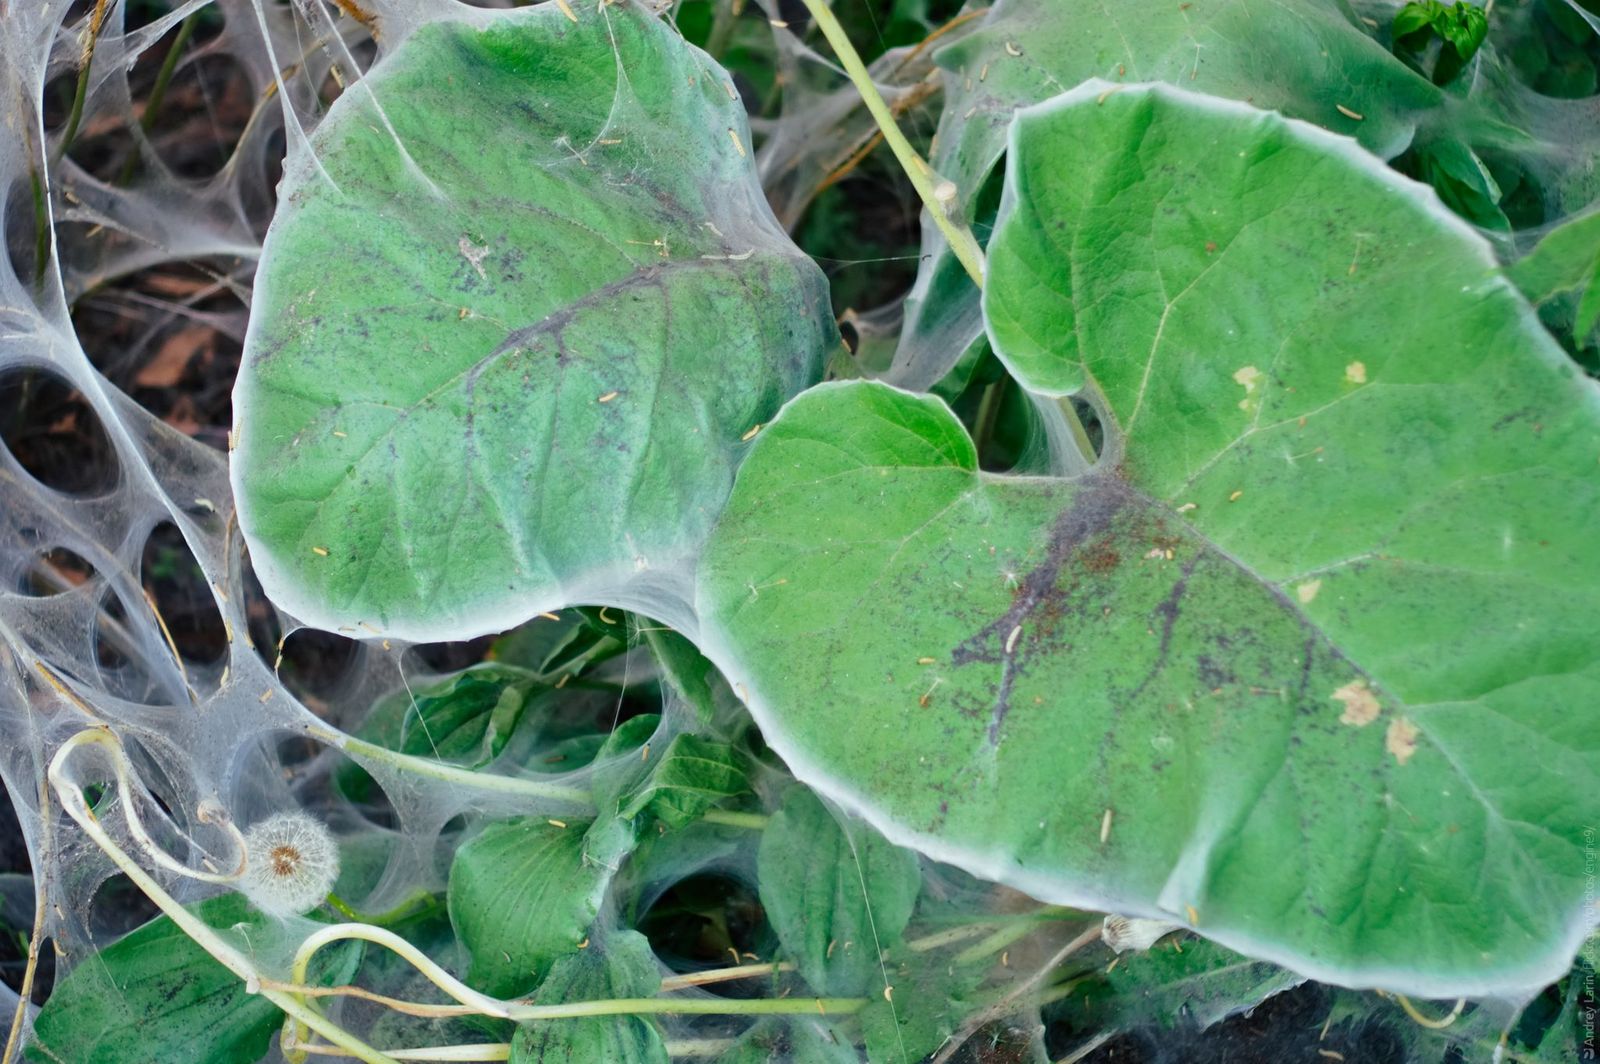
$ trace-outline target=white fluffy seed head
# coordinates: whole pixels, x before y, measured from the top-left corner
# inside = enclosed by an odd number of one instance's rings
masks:
[[[331,890],[339,872],[339,852],[333,836],[321,822],[303,813],[278,813],[254,825],[244,835],[248,863],[239,886],[247,898],[260,910],[274,916],[299,915],[320,904]]]

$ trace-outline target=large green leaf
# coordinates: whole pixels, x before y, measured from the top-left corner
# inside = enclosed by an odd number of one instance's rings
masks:
[[[730,744],[691,733],[680,733],[658,744],[654,741],[662,721],[658,714],[644,714],[624,722],[610,734],[596,758],[597,766],[590,786],[602,817],[613,816],[641,828],[647,816],[673,829],[683,828],[720,802],[749,791],[748,780],[736,754]]]
[[[668,1064],[671,1057],[652,1018],[635,1015],[606,1015],[530,1022],[520,1025],[511,1045],[511,1064]],[[540,1004],[558,1004],[652,997],[660,988],[659,965],[644,936],[634,931],[618,931],[599,936],[585,948],[558,961],[538,991]]]
[[[242,528],[268,595],[306,622],[426,638],[459,638],[643,580],[692,555],[723,503],[746,435],[815,377],[835,334],[822,272],[790,243],[771,216],[756,178],[745,117],[726,72],[640,8],[586,4],[574,23],[552,4],[469,23],[428,23],[336,104],[287,173],[261,262],[235,404],[238,420],[232,470]]]
[[[66,1061],[75,1064],[165,1064],[181,1060],[205,1061],[209,1064],[249,1064],[264,1057],[284,1015],[274,1004],[254,993],[163,914],[104,949],[83,959],[57,986],[34,1023],[34,1041],[26,1052],[33,1061]],[[210,927],[224,929],[239,927],[259,936],[269,921],[237,894],[229,893],[198,904],[192,911]],[[318,983],[344,982],[352,976],[361,951],[351,943],[332,950],[315,975]]]
[[[793,787],[763,833],[757,859],[759,896],[763,907],[784,948],[818,994],[847,996],[881,992],[887,983],[881,953],[898,944],[912,914],[921,884],[920,866],[915,853],[893,845],[868,827],[848,832],[808,788]]]
[[[884,961],[894,993],[872,998],[859,1014],[867,1061],[920,1061],[951,1041],[968,1023],[971,1014],[980,1010],[986,1002],[977,990],[985,975],[983,964],[954,964],[948,957],[936,958],[902,944],[885,952]]]
[[[980,28],[936,55],[945,75],[945,99],[931,165],[957,188],[956,209],[986,234],[995,204],[982,198],[986,182],[1003,153],[1014,109],[1043,101],[1092,78],[1128,83],[1163,81],[1203,93],[1249,102],[1359,137],[1363,144],[1388,158],[1406,149],[1421,117],[1440,104],[1442,94],[1366,34],[1340,5],[1323,0],[1201,0],[1189,4],[1154,0],[998,0],[985,15]],[[894,379],[924,389],[955,364],[964,346],[982,333],[977,293],[933,226],[927,226],[918,291],[911,298]],[[1072,146],[1061,153],[1056,163],[1070,169],[1086,159]]]
[[[469,982],[487,992],[504,996],[526,993],[548,973],[553,963],[578,949],[587,936],[619,862],[632,838],[598,838],[599,853],[586,833],[590,823],[530,818],[493,824],[458,850],[450,870],[448,900],[451,921],[471,958]]]
[[[760,438],[701,566],[703,640],[797,775],[871,818],[890,838],[1052,901],[1181,921],[1226,945],[1329,981],[1450,995],[1533,987],[1561,975],[1596,912],[1584,902],[1582,831],[1600,820],[1600,648],[1593,636],[1600,581],[1591,553],[1600,529],[1600,401],[1493,265],[1487,246],[1425,193],[1339,137],[1247,107],[1162,88],[1089,85],[1019,117],[986,296],[992,342],[1022,384],[1047,396],[1084,388],[1103,409],[1108,451],[1078,479],[1006,478],[979,473],[971,440],[943,403],[867,382],[821,386],[793,401]]]

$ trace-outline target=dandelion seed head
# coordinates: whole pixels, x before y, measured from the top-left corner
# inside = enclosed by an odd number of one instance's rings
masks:
[[[279,813],[254,825],[244,835],[248,861],[239,887],[253,905],[265,913],[277,916],[299,915],[321,903],[333,886],[339,871],[339,852],[332,835],[321,822],[303,813]]]

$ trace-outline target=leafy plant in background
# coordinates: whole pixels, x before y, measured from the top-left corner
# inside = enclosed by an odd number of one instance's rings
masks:
[[[1420,71],[1429,74],[1436,84],[1446,84],[1457,77],[1481,46],[1488,31],[1488,20],[1484,8],[1459,0],[1451,7],[1436,0],[1407,3],[1395,16],[1392,29],[1397,52]],[[1432,57],[1430,74],[1423,57],[1435,41],[1439,42],[1436,55]]]
[[[65,1061],[313,1059],[579,1061],[1079,1060],[1170,1027],[1191,1031],[1291,999],[1316,1012],[1279,1029],[1273,1056],[1374,1052],[1373,1030],[1403,1059],[1571,1059],[1593,1008],[1600,651],[1594,642],[1600,395],[1584,371],[1599,250],[1583,165],[1544,137],[1496,37],[1523,44],[1548,15],[1537,5],[1411,4],[1385,19],[1320,2],[891,4],[842,20],[826,5],[552,3],[513,13],[405,3],[301,10],[338,99],[325,109],[270,65],[286,128],[284,176],[255,272],[226,466],[119,397],[63,336],[72,246],[43,213],[31,271],[13,250],[14,356],[67,374],[106,423],[123,474],[106,517],[5,466],[24,575],[65,581],[59,547],[92,559],[82,592],[4,601],[20,756],[3,764],[37,867],[24,995],[46,932],[76,961],[35,1016],[20,998],[6,1055]],[[844,244],[827,198],[881,146],[876,182],[895,172],[924,208],[923,254],[902,310],[846,306],[795,230]],[[93,103],[94,52],[193,33],[195,4],[102,43],[104,4],[80,22],[74,103],[48,154],[17,156],[52,211],[93,203],[109,219],[154,142],[89,181],[68,152]],[[118,546],[148,514],[167,513],[191,551],[228,649],[205,667],[187,657]],[[361,639],[370,658],[327,696],[287,690],[278,677],[290,636],[258,637],[264,617]],[[117,872],[161,914],[83,961],[90,899]],[[293,14],[225,4],[230,31],[252,17],[266,52],[300,38]],[[472,663],[415,669],[424,644],[447,640]],[[111,245],[88,276],[112,276],[143,254]],[[936,142],[913,144],[911,117],[936,106]],[[169,552],[142,575],[173,582],[188,561]],[[18,72],[34,38],[2,38]],[[350,43],[377,43],[368,71]]]

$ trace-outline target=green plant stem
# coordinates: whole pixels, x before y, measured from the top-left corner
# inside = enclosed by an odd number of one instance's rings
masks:
[[[1033,932],[1034,928],[1030,923],[1022,925],[1002,927],[954,957],[952,962],[957,965],[967,965],[986,960]]]
[[[82,118],[93,59],[99,35],[103,26],[109,0],[98,0],[90,16],[86,39],[80,56],[79,71],[74,97],[58,151],[57,158],[65,156],[73,141]]]
[[[1018,922],[1008,922],[979,942],[953,957],[953,963],[957,965],[971,964],[992,956],[1032,933],[1041,922],[1067,917],[1076,917],[1080,915],[1073,910],[1050,907],[1029,915],[1028,919]]]
[[[141,129],[148,131],[153,125],[181,55],[196,27],[199,11],[185,18],[180,24],[177,35],[165,56],[148,97],[144,111],[140,118]]]
[[[664,1040],[664,1047],[669,1055],[675,1057],[702,1057],[719,1056],[733,1047],[736,1043],[736,1039],[726,1038],[701,1038],[692,1039]]]
[[[510,1060],[511,1048],[509,1043],[477,1043],[392,1050],[387,1051],[397,1062],[491,1062]],[[351,1054],[335,1046],[319,1043],[298,1042],[285,1052],[287,1058],[302,1060],[309,1053],[323,1057],[348,1058]]]
[[[412,1062],[492,1062],[510,1060],[513,1047],[508,1043],[478,1043],[388,1051],[399,1061]],[[670,1057],[705,1057],[720,1056],[737,1043],[732,1038],[701,1038],[697,1039],[669,1039],[662,1042],[667,1053]],[[346,1052],[335,1047],[318,1045],[310,1046],[302,1045],[300,1049],[326,1056],[341,1057],[348,1056]]]
[[[931,216],[973,282],[981,289],[984,284],[983,254],[970,230],[952,220],[935,181],[934,172],[909,143],[900,129],[890,108],[876,87],[870,74],[825,0],[804,0],[805,6],[835,53]]]
[[[313,737],[332,744],[349,753],[382,762],[400,770],[473,788],[562,802],[581,807],[592,813],[594,809],[588,790],[566,785],[469,770],[425,758],[402,754],[331,729],[313,726],[307,732]],[[763,830],[769,819],[765,814],[712,809],[701,816],[706,822],[754,830]]]
[[[986,385],[981,396],[975,420],[973,434],[975,446],[980,456],[984,453],[991,439],[1003,401],[1005,390],[1011,378],[1007,375]]]
[[[533,1005],[520,1007],[513,1011],[512,1018],[519,1021],[560,1019],[618,1015],[717,1015],[740,1016],[795,1015],[843,1016],[857,1013],[870,1002],[867,998],[708,999],[643,998],[602,1000],[539,1006]]]
[[[418,887],[399,903],[384,912],[368,916],[360,913],[338,895],[330,892],[326,900],[329,905],[349,920],[387,928],[403,922],[431,908],[437,908],[437,903],[433,893]]]
[[[742,999],[623,998],[542,1005],[494,998],[471,989],[402,937],[372,925],[353,923],[321,927],[301,942],[291,965],[292,984],[273,987],[285,989],[301,1009],[285,1027],[285,1037],[292,1045],[304,1045],[305,1032],[292,1021],[312,1026],[302,1015],[307,1012],[328,1024],[324,1017],[305,1003],[301,995],[313,989],[305,985],[312,959],[321,949],[336,942],[354,939],[380,945],[395,953],[456,1002],[457,1006],[439,1006],[381,998],[383,1004],[417,1015],[448,1016],[472,1013],[520,1022],[618,1015],[647,1015],[651,1014],[748,1016],[796,1014],[831,1016],[852,1015],[869,1003],[867,998]]]
[[[35,238],[35,260],[34,281],[35,285],[41,284],[46,274],[50,245],[50,232],[47,219],[46,202],[43,183],[37,170],[33,170],[30,175],[36,233]]]
[[[534,797],[580,806],[593,807],[587,790],[571,786],[491,773],[480,773],[428,759],[405,754],[335,731],[314,727],[307,730],[315,737],[331,743],[351,754],[366,757],[414,774],[484,790]]]
[[[1082,460],[1082,469],[1069,470],[1070,474],[1084,471],[1093,465],[1096,459],[1096,453],[1071,397],[1063,397],[1057,403],[1072,440]]]
[[[737,15],[734,10],[735,0],[715,0],[712,26],[706,44],[706,52],[714,58],[720,61],[725,53],[737,20]]]
[[[963,924],[907,941],[906,948],[912,952],[927,952],[970,939],[982,935],[990,925],[987,921]]]
[[[1020,938],[1029,930],[1043,923],[1084,918],[1085,914],[1067,907],[1048,906],[1034,912],[992,917],[958,923],[953,926],[906,942],[906,948],[913,952],[927,952],[980,936],[996,928],[1004,930],[1021,929]],[[1013,938],[993,948],[1002,948],[1017,939]]]
[[[153,126],[178,63],[186,46],[196,27],[199,12],[194,12],[180,23],[176,37],[167,52],[159,69],[139,121],[141,130],[147,133]],[[125,161],[114,184],[124,185],[133,172],[138,156],[136,150]]]

